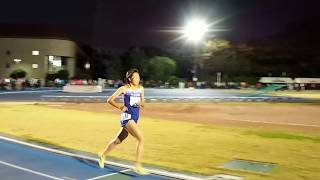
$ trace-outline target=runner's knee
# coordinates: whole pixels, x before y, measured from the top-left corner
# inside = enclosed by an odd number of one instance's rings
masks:
[[[145,142],[144,141],[144,138],[142,134],[138,134],[136,137],[137,140],[141,143]]]

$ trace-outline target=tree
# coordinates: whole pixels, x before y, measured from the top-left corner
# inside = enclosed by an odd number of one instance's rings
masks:
[[[171,75],[172,76],[175,72],[176,68],[176,62],[172,59],[168,57],[156,56],[152,58],[151,58],[149,63],[150,79],[155,80],[167,81]]]
[[[87,72],[81,69],[78,69],[76,74],[73,78],[72,76],[72,79],[92,79],[92,76]]]
[[[26,77],[26,73],[27,75],[26,71],[25,71],[21,69],[17,69],[13,71],[10,75],[11,78],[15,79],[19,78],[23,78]]]
[[[124,76],[122,62],[120,58],[116,56],[110,56],[110,60],[109,58],[107,62],[106,60],[107,73],[106,75],[108,79],[118,80],[119,79],[123,79],[123,74]]]
[[[61,70],[56,73],[47,74],[46,79],[49,80],[53,81],[58,78],[59,79],[64,80],[68,80],[69,78],[69,74],[68,70]]]
[[[231,48],[231,43],[229,41],[218,39],[214,39],[216,40],[210,40],[206,42],[205,43],[202,50],[203,52],[209,55],[213,55],[215,52],[225,49]]]
[[[199,71],[198,69],[199,74],[198,76],[200,80],[212,80],[216,79],[216,73],[218,72],[222,72],[227,75],[229,75],[223,71],[226,69],[230,70],[230,71],[234,70],[233,65],[228,68],[226,68],[225,64],[234,64],[237,62],[233,61],[234,57],[233,58],[235,51],[234,53],[233,47],[230,42],[225,40],[220,39],[216,39],[214,40],[210,40],[204,43],[203,47],[202,48],[202,59],[200,56],[198,59]]]
[[[122,65],[121,63],[122,69],[122,74],[125,74],[126,71],[132,68],[137,68],[142,76],[143,79],[148,79],[149,77],[149,72],[148,65],[150,57],[145,53],[145,49],[136,47],[132,47],[127,51],[120,57],[121,59]]]
[[[69,74],[68,70],[61,70],[57,72],[57,78],[65,80],[68,80],[69,78]]]

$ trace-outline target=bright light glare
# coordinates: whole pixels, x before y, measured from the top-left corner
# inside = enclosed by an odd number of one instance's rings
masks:
[[[32,68],[37,69],[38,68],[38,64],[32,64]]]
[[[39,51],[32,51],[32,55],[39,55]]]
[[[14,59],[15,62],[18,63],[22,61],[21,59]]]
[[[89,69],[90,68],[90,64],[87,62],[84,67],[86,68],[84,69]]]
[[[170,42],[174,42],[182,40],[191,44],[198,45],[206,39],[211,39],[215,36],[215,32],[225,31],[229,31],[229,29],[227,29],[217,26],[220,22],[221,22],[226,18],[223,18],[217,19],[213,21],[207,22],[207,18],[200,17],[198,16],[194,16],[193,18],[189,19],[185,25],[181,27],[180,26],[176,27],[167,27],[159,31],[159,32],[172,33],[180,34],[174,39]]]
[[[199,40],[203,39],[206,34],[209,30],[209,28],[205,21],[200,19],[194,19],[187,23],[188,24],[184,27],[183,32],[184,36],[190,41],[195,42],[195,43],[201,41]]]

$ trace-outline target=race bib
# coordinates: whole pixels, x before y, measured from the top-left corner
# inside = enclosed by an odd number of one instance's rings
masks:
[[[126,113],[122,113],[121,116],[121,121],[130,120],[131,118],[131,114]]]
[[[140,96],[131,96],[130,99],[130,104],[132,107],[135,103],[136,104],[140,102]]]

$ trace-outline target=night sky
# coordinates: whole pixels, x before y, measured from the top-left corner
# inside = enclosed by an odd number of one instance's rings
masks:
[[[176,38],[177,34],[161,32],[161,30],[182,26],[187,18],[195,14],[206,18],[213,21],[224,18],[216,27],[230,29],[230,31],[216,33],[216,37],[226,39],[235,43],[245,43],[251,40],[262,39],[284,31],[288,24],[293,23],[301,23],[307,20],[312,20],[319,23],[320,16],[318,2],[310,0],[306,1],[300,0],[203,0],[194,1],[172,0],[132,0],[128,1],[120,0],[86,0],[56,0],[52,1],[38,0],[13,0],[2,2],[0,8],[0,24],[35,24],[54,25],[64,31],[74,40],[81,44],[88,44],[96,47],[113,48],[127,48],[134,45],[139,46],[153,46],[163,48],[169,48],[176,45],[171,41]]]

